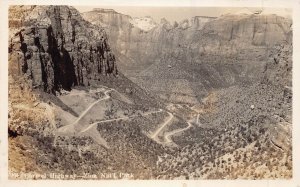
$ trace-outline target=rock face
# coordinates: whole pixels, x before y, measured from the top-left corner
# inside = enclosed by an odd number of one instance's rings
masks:
[[[38,88],[42,89],[47,92],[52,93],[62,88],[68,90],[75,85],[89,85],[91,80],[99,80],[102,75],[117,75],[117,70],[115,57],[111,50],[107,40],[107,36],[103,28],[91,24],[83,19],[77,10],[71,7],[65,6],[11,6],[9,11],[10,43],[9,51],[11,59],[13,59],[13,63],[18,63],[18,73],[27,75],[32,81],[32,86]]]
[[[132,26],[133,25],[129,22],[131,21],[131,17],[126,15],[121,14],[111,9],[105,9],[97,8],[92,11],[83,13],[82,17],[91,23],[95,25],[101,26],[101,27],[105,29],[109,36],[109,40],[112,45],[112,48],[117,49],[119,50],[117,51],[122,51],[127,44],[130,39],[130,37],[128,33],[131,32]]]
[[[263,77],[264,66],[269,57],[271,49],[277,44],[289,39],[292,35],[291,27],[292,23],[290,19],[274,15],[241,14],[237,15],[225,15],[217,18],[199,16],[172,23],[163,18],[154,28],[146,31],[141,29],[134,24],[131,24],[133,18],[114,12],[109,14],[118,16],[107,16],[105,11],[94,11],[83,13],[83,18],[98,25],[107,25],[106,29],[110,39],[118,61],[120,61],[119,66],[123,73],[139,85],[152,92],[157,93],[163,98],[172,98],[176,91],[174,98],[190,98],[200,94],[207,94],[210,90],[227,87],[238,84],[248,84],[252,82],[256,82]],[[113,21],[110,21],[109,17],[113,17]],[[175,99],[172,103],[179,100]]]
[[[118,13],[114,11],[101,9],[94,9],[93,11],[82,13],[83,18],[92,23],[98,25],[103,26],[107,32],[118,61],[120,61],[119,66],[123,73],[129,77],[132,77],[132,72],[140,72],[142,68],[144,70],[150,66],[156,61],[159,61],[164,64],[159,65],[163,70],[164,65],[170,61],[174,63],[180,60],[185,61],[185,59],[191,57],[190,53],[192,52],[186,47],[191,39],[192,35],[204,26],[207,22],[216,19],[213,17],[194,17],[190,20],[184,20],[178,23],[177,22],[171,23],[165,19],[161,19],[160,23],[155,23],[152,18],[148,17],[142,18],[133,18],[129,16]],[[173,56],[176,60],[172,60]],[[198,51],[194,53],[199,53]]]
[[[204,33],[209,33],[217,35],[220,39],[229,41],[233,41],[240,42],[244,46],[238,45],[236,46],[245,48],[246,45],[263,46],[272,46],[286,40],[291,30],[292,23],[290,19],[278,16],[274,14],[270,15],[259,15],[254,14],[250,15],[229,15],[223,16],[213,21],[208,23],[204,29]]]
[[[114,11],[113,13],[101,9],[88,12],[82,14],[85,19],[98,25],[108,25],[107,29],[110,37],[115,41],[112,45],[123,55],[134,62],[138,62],[149,59],[160,58],[167,53],[173,53],[176,51],[182,51],[188,48],[188,56],[199,54],[197,57],[204,54],[209,55],[225,55],[227,56],[239,54],[244,51],[256,52],[257,50],[261,51],[273,46],[285,40],[289,37],[292,23],[290,19],[274,15],[259,15],[255,14],[225,15],[218,18],[210,17],[197,16],[190,19],[182,20],[181,22],[172,24],[163,18],[160,23],[146,31],[141,29],[135,24],[131,24],[133,19],[129,16],[123,15]],[[141,48],[144,50],[139,50]]]

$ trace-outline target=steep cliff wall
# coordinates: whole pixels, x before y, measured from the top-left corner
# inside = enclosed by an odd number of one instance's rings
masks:
[[[274,15],[260,15],[252,14],[248,15],[244,14],[238,15],[225,15],[218,18],[210,17],[197,16],[190,19],[182,20],[181,22],[172,24],[164,19],[154,27],[147,31],[142,30],[130,23],[132,18],[113,11],[96,10],[89,12],[83,13],[83,18],[98,25],[106,24],[110,38],[115,41],[112,45],[122,55],[123,55],[133,62],[147,61],[147,59],[160,58],[167,53],[177,53],[181,52],[191,56],[191,55],[199,57],[203,55],[223,55],[227,56],[236,55],[243,56],[244,51],[252,52],[259,56],[259,52],[264,53],[269,48],[285,40],[289,37],[292,23],[290,19]],[[245,54],[245,58],[249,57]]]
[[[111,9],[102,9],[96,8],[89,12],[82,13],[82,17],[93,24],[96,25],[100,26],[105,29],[109,36],[109,40],[112,45],[111,46],[118,51],[126,50],[126,47],[129,40],[130,42],[130,37],[131,29],[133,28],[131,22],[130,24],[131,17],[126,15],[121,14]]]
[[[160,23],[156,23],[151,17],[137,18],[133,18],[127,15],[122,14],[110,9],[95,9],[92,11],[82,13],[83,18],[92,23],[104,27],[108,34],[112,44],[112,48],[116,49],[117,56],[123,60],[121,61],[127,61],[120,65],[128,65],[128,63],[141,63],[154,60],[155,57],[160,58],[164,52],[173,50],[181,46],[179,44],[185,42],[186,35],[190,35],[190,33],[185,34],[181,32],[193,32],[202,29],[206,23],[216,18],[213,17],[206,17],[198,16],[194,17],[189,20],[184,20],[178,23],[176,21],[172,24],[165,19],[161,19]],[[183,36],[183,38],[177,38]]]
[[[218,18],[198,16],[178,22],[170,23],[166,19],[162,19],[156,26],[151,29],[146,31],[141,29],[135,24],[129,24],[133,18],[115,12],[101,11],[94,10],[83,14],[83,18],[100,26],[103,22],[108,25],[106,29],[109,36],[109,40],[113,40],[112,45],[116,52],[116,58],[120,61],[119,66],[126,75],[141,86],[160,95],[164,98],[171,98],[174,93],[183,97],[193,97],[199,94],[207,94],[209,90],[222,88],[238,84],[247,84],[255,82],[263,77],[264,66],[268,59],[271,51],[275,46],[292,37],[292,20],[275,15],[257,15],[253,14],[229,15],[225,15]],[[99,19],[111,17],[115,14],[119,16],[113,16],[114,21]],[[112,23],[122,23],[120,26]],[[103,16],[110,13],[110,16]],[[164,85],[168,85],[169,89]]]
[[[235,46],[235,50],[238,51],[242,49],[246,49],[267,47],[271,47],[284,41],[289,37],[292,23],[291,20],[286,18],[275,15],[259,15],[253,14],[251,15],[226,15],[221,17],[206,24],[206,25],[203,29],[202,34],[206,36],[210,39],[217,39],[220,41],[219,45],[230,44]],[[208,41],[205,45],[209,45]]]
[[[91,80],[99,80],[101,75],[117,75],[117,69],[114,56],[107,41],[107,36],[105,32],[101,27],[91,24],[83,19],[77,10],[71,7],[65,6],[11,6],[9,12],[9,25],[10,29],[9,54],[11,59],[11,63],[18,63],[9,65],[12,67],[17,67],[16,70],[19,74],[24,74],[32,80],[32,86],[43,90],[47,92],[52,93],[62,88],[68,90],[75,85],[89,85]]]

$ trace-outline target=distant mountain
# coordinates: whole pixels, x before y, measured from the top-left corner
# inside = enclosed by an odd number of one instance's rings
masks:
[[[248,12],[240,12],[236,14],[228,14],[217,18],[211,17],[198,16],[177,22],[171,23],[165,19],[145,30],[139,28],[136,24],[132,24],[132,17],[113,11],[95,10],[81,14],[86,20],[99,25],[106,25],[106,30],[113,49],[117,58],[120,62],[119,67],[128,77],[142,87],[160,95],[163,98],[178,98],[171,101],[184,101],[195,102],[194,96],[198,94],[205,94],[210,90],[214,88],[225,87],[239,83],[248,83],[254,82],[261,78],[265,61],[269,58],[270,50],[276,45],[288,40],[292,37],[292,21],[288,18],[275,15],[256,14]],[[173,88],[179,86],[177,83],[171,81],[171,78],[185,82],[186,86],[178,88],[181,91],[174,96],[174,92]],[[159,90],[165,85],[170,86],[170,89]]]
[[[190,19],[183,20],[172,24],[163,18],[161,22],[156,24],[150,17],[144,18],[135,18],[112,11],[108,11],[96,9],[92,11],[83,13],[83,18],[97,25],[106,25],[111,40],[116,41],[112,46],[119,52],[135,61],[138,59],[141,61],[140,56],[147,56],[151,55],[156,56],[166,52],[160,49],[167,49],[171,50],[180,46],[190,46],[194,51],[196,49],[207,54],[235,54],[241,50],[250,49],[254,46],[269,47],[286,39],[290,34],[292,23],[290,19],[272,14],[255,14],[251,12],[238,12],[235,14],[230,14],[224,15],[218,18],[212,17],[197,16]],[[144,29],[140,29],[138,25],[134,20],[138,21],[139,24],[144,25],[152,29],[146,29],[146,33]],[[143,55],[137,55],[137,48],[143,47]]]

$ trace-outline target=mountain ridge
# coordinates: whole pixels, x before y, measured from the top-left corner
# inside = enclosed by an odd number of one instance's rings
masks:
[[[177,86],[176,83],[171,83],[167,80],[174,78],[182,80],[192,86],[185,86],[177,90],[194,90],[195,94],[201,93],[203,95],[207,94],[215,86],[210,85],[223,85],[226,87],[238,83],[244,84],[246,78],[248,82],[254,82],[261,78],[260,76],[271,49],[278,43],[289,39],[292,35],[291,28],[292,20],[274,15],[260,15],[253,14],[249,15],[226,15],[215,18],[209,18],[203,17],[199,20],[194,18],[172,23],[162,18],[160,22],[157,26],[146,32],[125,22],[131,18],[123,19],[121,25],[110,24],[107,30],[112,46],[119,61],[119,67],[125,75],[142,87],[148,89],[152,92],[158,92],[157,87],[163,87],[164,84]],[[96,19],[100,25],[98,17],[91,12],[82,14],[85,19],[92,22]],[[172,98],[173,92],[167,90],[166,93],[159,94],[161,98]],[[119,19],[123,17],[120,12],[119,17],[115,17],[111,23],[120,23]],[[158,79],[151,83],[148,75],[155,75]],[[183,97],[187,97],[183,94],[191,95],[189,92],[183,93],[178,93]],[[250,72],[260,72],[255,75]],[[230,66],[225,68],[224,64]],[[223,68],[218,68],[221,64]],[[202,82],[198,84],[194,82]]]

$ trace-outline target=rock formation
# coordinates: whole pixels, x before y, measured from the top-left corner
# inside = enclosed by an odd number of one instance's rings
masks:
[[[91,80],[99,80],[101,75],[117,75],[116,59],[111,50],[107,40],[107,36],[103,28],[91,24],[83,19],[77,10],[71,7],[65,6],[11,6],[9,12],[10,42],[9,52],[11,59],[15,59],[10,63],[18,63],[18,73],[27,75],[32,81],[32,86],[43,90],[50,93],[54,93],[62,88],[68,90],[75,85],[89,85]]]
[[[219,18],[205,17],[195,17],[172,23],[163,18],[158,24],[149,17],[143,18],[132,18],[110,9],[97,9],[83,14],[85,18],[95,24],[85,21],[74,8],[65,6],[11,6],[9,12],[9,96],[8,129],[9,157],[8,161],[9,175],[10,179],[25,179],[23,174],[39,179],[37,174],[50,173],[61,173],[63,177],[76,175],[79,179],[92,179],[96,176],[103,180],[102,173],[119,173],[131,175],[130,179],[265,179],[292,178],[292,33],[290,20],[274,15],[253,15],[243,11],[241,15],[225,15]],[[121,68],[130,75],[131,81],[116,69],[116,61],[121,61]],[[62,89],[67,90],[76,85],[85,85],[70,92],[62,90],[58,96],[49,93],[54,93]],[[145,87],[143,89],[136,85],[131,80]],[[84,178],[85,173],[94,176]],[[160,98],[154,97],[150,94],[157,94]]]
[[[106,29],[110,39],[118,61],[120,61],[119,66],[123,73],[139,85],[155,93],[160,93],[161,98],[172,98],[172,94],[180,90],[178,94],[183,96],[199,94],[206,94],[213,88],[226,87],[241,83],[246,84],[258,81],[262,78],[264,66],[273,48],[278,44],[290,39],[292,35],[291,27],[292,23],[290,19],[270,14],[266,15],[252,14],[228,14],[217,18],[198,16],[173,23],[171,23],[164,18],[152,29],[145,31],[136,26],[139,24],[131,24],[133,18],[114,12],[92,10],[94,11],[82,13],[83,18],[97,25],[107,25]],[[185,83],[171,83],[170,81],[175,79]],[[114,23],[123,23],[118,25]]]
[[[161,58],[163,54],[185,49],[180,48],[188,48],[188,55],[203,54],[212,55],[221,54],[227,56],[240,53],[242,51],[251,50],[249,51],[263,50],[281,42],[289,37],[292,23],[290,19],[274,15],[240,14],[242,15],[231,14],[225,15],[218,18],[198,16],[175,23],[173,25],[163,18],[160,23],[145,32],[137,26],[139,24],[131,24],[133,19],[129,16],[121,14],[120,13],[95,9],[90,12],[83,13],[83,18],[97,25],[107,25],[107,29],[110,37],[115,41],[112,45],[119,52],[127,57],[132,61],[142,61],[153,57]],[[141,48],[145,49],[143,51],[137,50]]]

